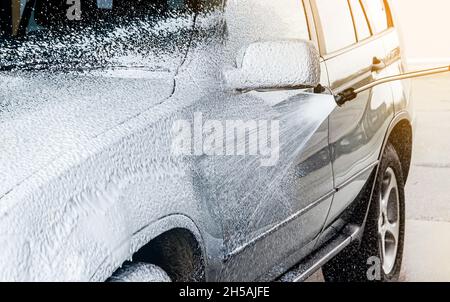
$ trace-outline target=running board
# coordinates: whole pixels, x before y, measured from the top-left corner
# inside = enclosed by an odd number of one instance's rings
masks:
[[[308,278],[335,256],[345,248],[354,240],[357,238],[362,228],[354,226],[347,226],[346,231],[336,236],[321,248],[308,257],[303,261],[295,266],[290,270],[279,278],[277,281],[282,282],[300,282],[304,281]]]

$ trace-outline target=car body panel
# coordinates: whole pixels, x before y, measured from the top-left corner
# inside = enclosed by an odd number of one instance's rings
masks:
[[[394,115],[392,92],[389,86],[379,86],[358,95],[356,99],[342,107],[338,107],[330,116],[330,142],[332,151],[335,186],[339,189],[335,196],[328,220],[327,225],[339,216],[357,196],[369,178],[370,173],[364,173],[367,167],[377,162],[387,128]],[[336,93],[350,87],[357,88],[379,78],[389,75],[388,70],[372,71],[374,57],[383,58],[387,57],[383,42],[383,38],[379,36],[370,39],[344,52],[325,60],[330,78],[330,85]],[[360,179],[361,172],[368,177],[364,180],[356,182],[352,179]],[[341,62],[348,62],[346,65]]]
[[[109,255],[107,266],[115,268],[129,257],[131,239],[144,227],[174,213],[183,213],[188,217],[198,217],[197,207],[192,204],[188,207],[189,201],[193,202],[192,191],[188,186],[190,177],[183,169],[183,164],[178,165],[166,156],[168,148],[167,143],[155,141],[162,138],[157,133],[160,128],[170,129],[174,107],[160,104],[147,111],[140,110],[138,115],[134,115],[120,124],[109,125],[102,133],[81,138],[57,154],[42,168],[33,171],[20,183],[1,198],[1,237],[8,242],[25,243],[16,250],[17,246],[5,244],[1,251],[3,260],[10,259],[9,253],[28,250],[28,259],[16,267],[13,262],[2,263],[2,280],[69,280],[78,281],[90,279],[105,255]],[[58,114],[59,122],[49,124],[62,132],[76,134],[66,121],[75,123],[71,110],[58,111],[53,108],[52,114]],[[87,116],[92,116],[94,112],[103,113],[104,105],[99,99],[87,106],[78,107],[80,127]],[[101,116],[95,116],[96,127],[102,125]],[[36,118],[46,115],[44,111],[35,113]],[[35,156],[41,155],[32,149],[29,154]],[[36,131],[40,130],[39,124],[36,124]],[[202,215],[205,220],[206,210]],[[97,128],[89,124],[91,129]]]
[[[384,45],[389,56],[388,65],[389,73],[394,75],[403,73],[407,71],[406,62],[403,56],[403,49],[401,48],[398,34],[396,30],[393,29],[384,36],[383,41]],[[411,120],[415,119],[414,112],[415,114],[414,103],[411,96],[411,84],[412,80],[409,79],[390,83],[393,94],[394,106],[396,114],[405,110],[411,114]]]
[[[305,91],[297,90],[254,92],[238,94],[228,91],[221,95],[208,94],[223,83],[220,75],[215,75],[218,65],[224,69],[234,66],[238,54],[249,44],[260,38],[270,39],[275,34],[271,30],[267,37],[262,36],[265,31],[258,27],[257,21],[243,32],[241,27],[249,21],[240,14],[246,12],[252,16],[247,19],[258,17],[254,11],[247,12],[248,3],[243,1],[234,3],[225,13],[227,20],[227,43],[225,48],[221,47],[221,39],[194,40],[192,49],[187,58],[186,65],[181,68],[179,77],[189,77],[184,83],[195,82],[198,89],[189,92],[199,105],[217,98],[223,99],[224,104],[236,104],[231,107],[242,109],[230,115],[242,120],[249,120],[248,111],[239,105],[263,103],[269,105],[265,111],[266,119],[271,120],[270,112],[274,112],[282,122],[280,132],[282,141],[287,138],[283,124],[297,113],[297,119],[300,123],[289,130],[291,138],[298,138],[298,150],[293,150],[289,155],[289,162],[284,158],[286,150],[282,148],[280,152],[280,161],[274,168],[262,168],[251,159],[229,158],[222,162],[218,159],[205,157],[197,159],[198,167],[199,181],[203,182],[203,195],[209,199],[206,203],[216,204],[214,212],[219,213],[217,220],[222,222],[225,244],[225,261],[221,279],[229,281],[244,280],[254,280],[278,266],[284,258],[316,239],[322,228],[331,200],[330,194],[333,189],[331,165],[328,144],[328,122],[325,114],[322,120],[307,139],[308,145],[302,147],[307,131],[301,130],[301,119],[307,114],[297,110],[302,106],[311,104],[311,108],[319,108],[324,105],[323,99],[318,99],[317,104],[307,101],[312,95],[305,99]],[[212,109],[196,111],[202,112],[205,120],[233,110],[227,107],[218,107],[209,105]],[[322,83],[326,84],[327,78],[325,66],[322,62]],[[326,106],[334,106],[332,97],[324,95]],[[266,258],[264,252],[269,248],[274,251],[274,257]],[[235,171],[238,161],[242,167],[247,167],[247,171]],[[296,142],[292,141],[290,148],[295,147]],[[298,255],[295,261],[299,261],[303,256]],[[271,28],[267,22],[263,28]],[[218,188],[228,193],[225,196]],[[271,18],[272,22],[276,22],[278,18]],[[253,36],[255,29],[261,30]],[[302,228],[302,233],[294,232]],[[254,256],[262,252],[261,257]],[[198,24],[202,29],[201,20]]]
[[[83,144],[93,138],[100,136],[114,127],[155,106],[169,97],[173,89],[172,75],[167,73],[162,74],[152,73],[154,77],[143,78],[123,79],[98,76],[83,76],[56,74],[42,72],[11,75],[3,73],[0,77],[0,96],[3,101],[1,114],[1,129],[0,134],[2,142],[0,161],[2,168],[0,174],[0,196],[6,194],[9,190],[46,166],[59,156],[77,148],[82,148]]]
[[[224,100],[224,94],[192,102],[179,100],[176,92],[171,98],[116,125],[105,128],[96,128],[94,132],[61,151],[41,168],[30,172],[27,178],[2,197],[1,218],[2,239],[19,243],[23,242],[23,247],[11,246],[21,250],[26,249],[29,259],[20,266],[12,266],[3,263],[2,269],[4,280],[72,280],[76,281],[102,278],[92,270],[102,266],[105,273],[129,257],[129,251],[140,247],[132,244],[141,229],[165,217],[178,213],[192,219],[198,227],[205,245],[215,251],[213,259],[218,259],[217,252],[225,239],[230,248],[237,237],[223,236],[221,226],[230,228],[235,225],[225,223],[224,218],[239,218],[223,211],[232,211],[233,207],[223,201],[223,195],[211,195],[220,192],[214,186],[222,185],[223,175],[206,174],[207,184],[199,177],[223,162],[219,160],[208,161],[205,167],[202,157],[198,160],[186,159],[171,155],[171,129],[175,120],[187,118],[197,110],[210,113],[210,118],[235,118],[246,114],[252,116],[267,112],[267,103],[258,98]],[[298,212],[309,206],[313,196],[293,195],[297,197],[278,204],[280,211],[275,214],[272,207],[277,205],[276,200],[268,199],[251,207],[251,200],[235,199],[241,203],[239,212],[250,217],[241,219],[254,224],[254,228],[249,230],[244,240],[251,240],[274,224],[289,218],[291,209],[296,207]],[[300,246],[300,242],[310,242],[321,230],[331,198],[298,217],[282,234],[272,235],[270,240],[288,237],[289,241],[274,246],[280,250],[292,251]],[[298,153],[299,168],[309,165],[318,173],[306,173],[308,182],[317,181],[317,192],[310,193],[319,197],[332,189],[331,174],[331,163],[317,166],[314,148],[310,148],[308,153]],[[63,133],[77,133],[70,126],[76,124],[82,127],[86,116],[103,112],[104,104],[97,100],[86,106],[77,106],[79,122],[71,120],[73,111],[64,109],[59,111],[52,107],[51,113],[59,117],[58,121],[46,126],[59,129]],[[253,175],[240,170],[241,160],[226,160],[229,171],[237,171],[236,183],[229,185],[229,190],[242,189],[241,180]],[[327,121],[319,132],[316,147],[321,151],[327,144]],[[291,236],[298,227],[311,232],[308,238],[292,240]],[[273,179],[263,178],[258,187],[268,197],[277,186],[268,187],[266,182]],[[253,279],[258,275],[236,275],[227,274],[222,278]],[[49,114],[44,110],[31,113],[36,121]],[[101,115],[95,115],[95,126],[102,126]],[[71,261],[71,266],[64,270],[55,270],[55,266],[66,267],[66,261]],[[9,249],[2,249],[3,260],[13,251]],[[254,215],[254,211],[258,209],[269,216]],[[248,212],[244,211],[242,203],[248,203]],[[277,174],[279,167],[267,168]],[[283,188],[294,188],[293,184],[288,183]],[[321,163],[325,163],[322,152],[319,156]],[[48,129],[35,126],[35,131]],[[318,96],[303,94],[305,98]],[[234,229],[241,235],[243,229]],[[21,135],[27,135],[28,131],[21,131]],[[24,267],[29,274],[23,276]],[[40,154],[30,151],[30,156]],[[106,260],[102,255],[110,255]],[[225,258],[225,253],[218,258]],[[29,115],[23,114],[31,121]],[[206,255],[212,254],[208,249]],[[88,129],[94,128],[89,124]]]

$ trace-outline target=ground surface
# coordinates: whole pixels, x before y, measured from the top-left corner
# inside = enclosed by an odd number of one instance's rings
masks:
[[[450,281],[450,142],[450,76],[440,76],[413,81],[413,91],[416,113],[416,127],[413,163],[410,176],[406,188],[407,216],[405,250],[401,281]],[[318,272],[307,281],[323,281],[322,274]]]

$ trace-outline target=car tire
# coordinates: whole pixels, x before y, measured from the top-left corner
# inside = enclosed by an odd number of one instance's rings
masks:
[[[404,176],[398,155],[392,144],[388,143],[383,154],[367,219],[361,243],[357,246],[351,245],[325,265],[322,269],[325,280],[329,282],[359,282],[380,281],[385,282],[398,281],[400,273],[403,255],[405,218]]]
[[[126,264],[115,273],[108,281],[111,282],[171,282],[170,278],[164,270],[157,266],[151,264],[138,262],[136,263],[132,263]]]

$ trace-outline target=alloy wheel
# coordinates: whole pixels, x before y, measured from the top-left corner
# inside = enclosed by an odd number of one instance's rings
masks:
[[[382,266],[384,273],[388,275],[393,272],[396,263],[400,234],[400,202],[398,185],[396,176],[394,170],[388,167],[383,178],[381,192],[379,200],[380,209],[379,213],[378,226],[379,243],[381,248]]]

